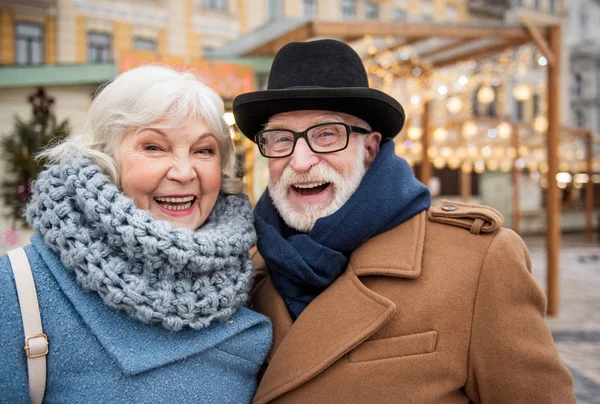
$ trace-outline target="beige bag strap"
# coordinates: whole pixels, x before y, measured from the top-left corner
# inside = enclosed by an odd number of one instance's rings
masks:
[[[7,254],[11,263],[15,281],[22,318],[25,337],[25,350],[27,358],[30,399],[33,404],[38,404],[42,403],[45,391],[46,379],[46,356],[48,352],[48,338],[43,332],[39,307],[35,285],[30,265],[25,252],[23,248],[9,250]]]

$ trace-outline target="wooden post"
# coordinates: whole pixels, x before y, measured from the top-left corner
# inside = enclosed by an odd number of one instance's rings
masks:
[[[511,174],[512,174],[512,228],[516,233],[520,233],[520,203],[519,180],[519,171],[517,168],[516,163],[520,156],[519,153],[519,140],[518,133],[519,129],[517,125],[513,123],[512,126],[512,137],[511,135],[512,146],[515,150],[515,156],[513,162]]]
[[[460,191],[461,198],[464,203],[469,203],[472,193],[472,173],[463,170],[463,166],[467,160],[467,156],[461,160],[459,183]],[[459,146],[465,148],[465,153],[466,151],[467,142],[462,133],[461,127],[464,122],[461,122],[458,126],[458,132],[460,135],[461,140]]]
[[[548,112],[547,155],[548,165],[547,182],[548,186],[547,191],[547,283],[548,315],[557,315],[559,311],[559,258],[561,233],[560,222],[561,207],[560,194],[556,178],[558,171],[558,157],[560,122],[560,71],[562,54],[561,47],[561,26],[555,24],[549,28],[549,46],[555,56],[554,63],[548,63]]]
[[[588,176],[588,181],[586,184],[585,206],[586,226],[585,234],[587,239],[590,240],[592,239],[593,224],[593,206],[594,186],[592,181],[593,169],[592,171],[593,148],[593,144],[592,133],[593,132],[589,131],[586,136],[586,160],[587,165],[586,169]]]
[[[429,131],[430,105],[430,101],[425,101],[424,106],[422,121],[422,157],[420,165],[419,180],[428,187],[431,176],[431,165],[429,161],[428,153],[429,147]]]

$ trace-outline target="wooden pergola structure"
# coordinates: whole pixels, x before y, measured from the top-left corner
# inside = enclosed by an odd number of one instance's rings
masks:
[[[269,37],[268,32],[263,30],[260,38],[236,40],[234,56],[273,56],[281,47],[290,42],[303,41],[318,38],[335,38],[349,43],[368,36],[393,38],[397,41],[386,50],[395,51],[401,46],[409,44],[417,53],[420,60],[433,68],[445,67],[469,60],[476,60],[499,53],[507,49],[533,42],[548,61],[547,88],[547,113],[548,127],[546,141],[548,172],[547,205],[547,281],[548,315],[556,315],[559,311],[559,255],[561,234],[560,219],[560,191],[555,179],[559,166],[558,156],[559,136],[561,130],[560,113],[560,88],[559,79],[561,67],[561,25],[543,26],[531,21],[509,25],[489,23],[467,24],[361,21],[311,21],[291,24],[289,29]],[[427,155],[430,126],[428,118],[429,106],[426,102],[422,125],[423,161],[427,163],[420,166],[419,179],[426,184],[431,176],[431,169]]]

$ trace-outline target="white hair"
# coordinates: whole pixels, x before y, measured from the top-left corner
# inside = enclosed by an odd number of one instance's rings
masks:
[[[226,193],[239,193],[243,191],[243,184],[241,180],[234,178],[235,153],[229,127],[223,119],[224,109],[223,101],[216,92],[200,82],[192,72],[178,72],[165,66],[150,65],[133,69],[123,73],[99,90],[89,109],[83,133],[70,137],[63,142],[42,152],[39,156],[46,159],[49,164],[62,164],[76,153],[92,159],[118,187],[120,178],[117,162],[117,149],[124,135],[130,132],[149,127],[173,128],[183,126],[186,121],[193,120],[203,121],[211,130],[217,141],[220,153],[222,175],[221,190]]]

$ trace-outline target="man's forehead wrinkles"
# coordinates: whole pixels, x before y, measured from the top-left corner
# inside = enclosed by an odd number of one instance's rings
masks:
[[[306,126],[307,127],[323,123],[334,122],[342,122],[347,123],[347,120],[340,115],[332,112],[333,113],[323,113],[315,117],[312,117],[307,121]],[[276,118],[276,119],[271,120],[265,125],[265,129],[287,129],[289,125]],[[284,118],[292,115],[285,114]]]

